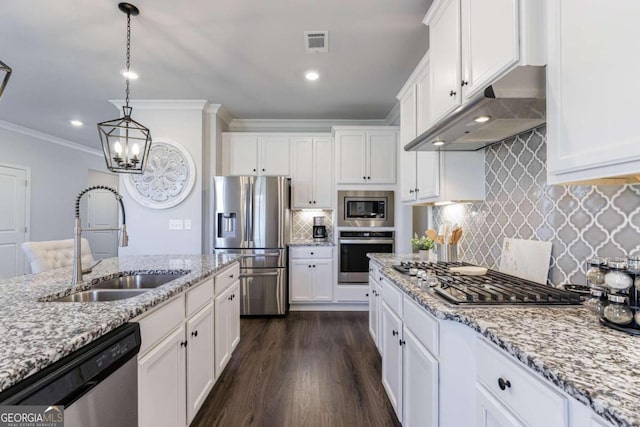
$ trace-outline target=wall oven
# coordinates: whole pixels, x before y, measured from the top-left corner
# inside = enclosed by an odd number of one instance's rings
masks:
[[[369,272],[369,260],[366,255],[368,253],[390,253],[394,252],[394,231],[341,231],[339,239],[339,257],[338,261],[339,267],[338,280],[339,284],[367,284]]]
[[[394,191],[338,191],[338,226],[343,227],[394,227]]]

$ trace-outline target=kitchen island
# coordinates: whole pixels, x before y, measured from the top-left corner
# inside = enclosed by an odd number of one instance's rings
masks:
[[[474,332],[465,336],[466,340],[475,339],[489,343],[497,352],[498,357],[505,356],[514,362],[543,383],[555,386],[553,392],[557,389],[571,397],[569,413],[564,409],[566,425],[576,425],[578,417],[571,409],[580,409],[580,402],[613,425],[624,426],[640,426],[640,338],[610,329],[600,325],[597,317],[585,308],[572,306],[558,307],[531,306],[525,307],[458,307],[448,304],[429,290],[420,289],[415,278],[401,274],[391,267],[401,261],[418,261],[417,255],[369,254],[370,259],[374,262],[380,279],[391,284],[440,323],[441,344],[447,332],[446,326],[454,322],[464,325]],[[475,377],[476,373],[482,384],[481,358],[477,357],[478,368],[461,366]],[[518,385],[513,388],[503,380],[499,385],[507,397],[510,392],[516,393]],[[468,364],[474,364],[474,354],[465,355]],[[601,420],[593,419],[590,425],[604,425]],[[468,344],[471,351],[483,345],[479,344]],[[535,407],[536,412],[544,412],[549,408]],[[528,406],[536,407],[536,401],[529,401]],[[495,385],[492,377],[490,384]]]
[[[0,280],[0,392],[39,371],[87,344],[135,318],[219,272],[237,263],[235,255],[171,255],[135,256],[107,259],[98,264],[74,290],[71,285],[71,268],[63,268],[41,273]],[[89,289],[93,280],[100,278],[105,279],[132,273],[176,273],[176,279],[136,297],[110,302],[62,303],[51,300],[79,291]]]

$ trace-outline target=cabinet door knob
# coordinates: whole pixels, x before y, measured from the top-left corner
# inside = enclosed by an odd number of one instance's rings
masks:
[[[314,199],[313,204],[316,204],[316,201]]]
[[[365,293],[367,294],[364,296],[369,297],[369,293]]]
[[[414,193],[414,189],[410,189],[409,192],[410,194]]]
[[[372,178],[369,176],[367,176],[367,180],[370,180]]]
[[[399,341],[399,345],[401,346],[406,344],[405,340],[401,339]]]
[[[197,337],[198,333],[198,331],[196,330],[191,333],[191,334],[193,337]]]
[[[310,201],[307,203],[312,204],[312,202]]]
[[[313,268],[317,267],[315,266],[317,265],[313,265]]]
[[[394,330],[392,330],[392,335],[394,336],[398,335],[398,331]]]
[[[254,167],[253,172],[256,172],[256,169]]]
[[[232,278],[235,276],[232,274],[228,276],[230,277],[228,278]]]
[[[415,190],[416,193],[420,191],[417,187]]]
[[[187,345],[187,341],[182,341],[181,343],[180,341],[180,346],[183,347],[185,347],[186,349]]]
[[[308,265],[308,268],[311,268],[311,265]]]
[[[314,252],[310,252],[310,255],[314,255]]]
[[[262,171],[265,172],[266,171],[263,167]]]
[[[467,86],[469,82],[464,80],[461,81],[461,86]]]
[[[363,176],[363,180],[366,180],[366,176]]]
[[[498,380],[498,384],[500,389],[504,391],[506,388],[510,388],[511,386],[511,384],[509,380],[504,380],[504,379],[500,377]]]
[[[449,95],[452,97],[456,95],[457,92],[452,90]]]

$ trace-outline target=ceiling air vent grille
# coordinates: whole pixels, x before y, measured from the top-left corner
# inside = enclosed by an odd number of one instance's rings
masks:
[[[305,45],[305,49],[307,53],[328,53],[328,31],[304,31]]]

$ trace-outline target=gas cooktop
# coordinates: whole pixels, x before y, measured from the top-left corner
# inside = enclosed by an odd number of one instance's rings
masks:
[[[467,276],[452,272],[448,268],[459,266],[470,266],[471,264],[459,262],[452,263],[408,262],[403,262],[399,265],[393,265],[393,268],[402,273],[409,275],[411,268],[421,269],[437,276],[440,284],[433,288],[436,294],[450,303],[458,305],[575,305],[580,304],[580,295],[575,293],[540,284],[496,271],[488,270],[486,275],[480,276]]]

